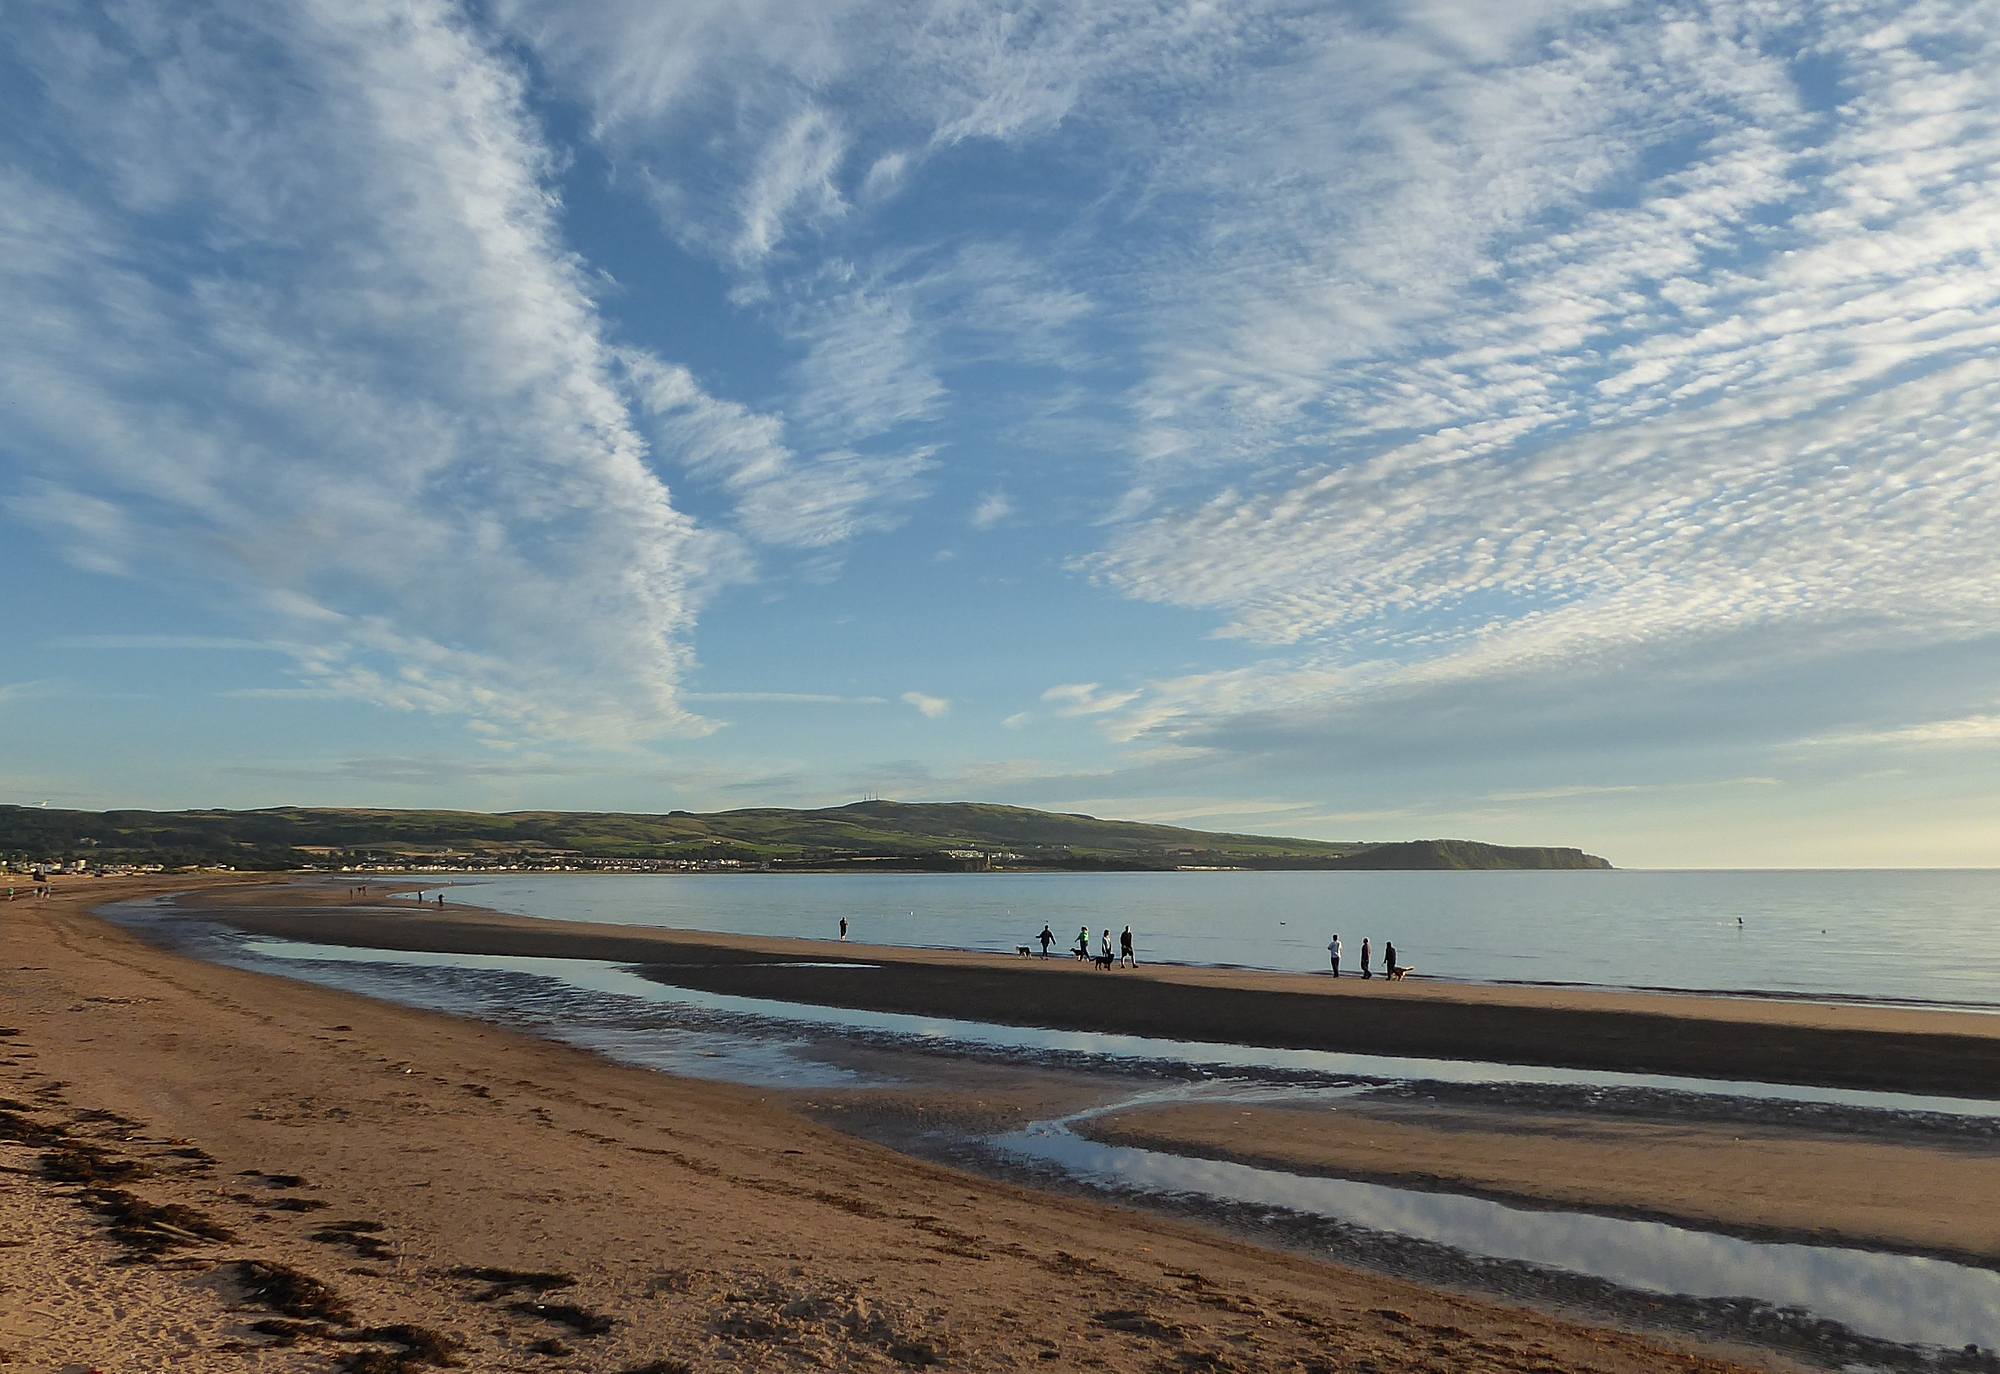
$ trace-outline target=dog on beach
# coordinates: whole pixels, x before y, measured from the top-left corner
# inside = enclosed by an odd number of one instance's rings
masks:
[[[1032,957],[1032,952],[1031,947],[1023,945],[1017,946],[1017,955],[1024,957]]]
[[[1099,970],[1108,970],[1113,966],[1114,958],[1111,954],[1097,954],[1090,956],[1092,962]]]

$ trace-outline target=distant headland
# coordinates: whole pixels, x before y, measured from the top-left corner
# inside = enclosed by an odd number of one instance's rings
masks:
[[[907,803],[872,800],[823,809],[753,808],[703,814],[530,811],[491,814],[465,811],[284,807],[254,810],[86,811],[0,805],[0,860],[17,869],[120,871],[220,867],[242,870],[657,871],[1032,871],[1609,869],[1608,861],[1574,848],[1502,846],[1461,839],[1338,842],[1214,832],[983,803]]]

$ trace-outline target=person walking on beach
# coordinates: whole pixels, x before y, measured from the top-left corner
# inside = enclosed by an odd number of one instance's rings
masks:
[[[1370,968],[1371,952],[1369,939],[1364,937],[1360,951],[1360,976],[1365,980],[1369,980],[1372,976]]]
[[[1340,938],[1336,932],[1327,946],[1330,957],[1332,976],[1339,977],[1342,952],[1342,946]]]
[[[1074,950],[1075,957],[1080,960],[1090,958],[1090,939],[1087,926],[1080,928],[1077,943]]]
[[[1111,933],[1107,927],[1101,932],[1101,958],[1107,966],[1112,962],[1112,952]]]
[[[839,921],[838,925],[839,933],[839,939],[843,942],[847,940],[848,934],[848,919],[843,917]]]
[[[1385,943],[1384,963],[1385,975],[1393,981],[1397,975],[1397,967],[1395,947],[1392,941]]]
[[[1136,957],[1134,951],[1134,939],[1131,927],[1128,923],[1123,929],[1120,936],[1120,967],[1125,966],[1129,960],[1129,965],[1136,968]]]
[[[1052,931],[1046,922],[1038,937],[1041,948],[1041,957],[1044,959],[1048,958],[1054,938]]]

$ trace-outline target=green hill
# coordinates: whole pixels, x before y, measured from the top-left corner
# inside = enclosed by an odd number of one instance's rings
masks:
[[[1210,832],[981,803],[917,804],[869,801],[822,809],[755,808],[715,813],[477,812],[335,808],[95,812],[0,806],[0,856],[10,860],[209,865],[272,869],[406,861],[470,866],[734,863],[784,868],[865,866],[1170,869],[1179,867],[1330,868],[1573,868],[1610,866],[1575,849],[1512,849],[1459,840],[1377,845]]]
[[[1573,848],[1525,847],[1498,846],[1475,841],[1441,839],[1399,842],[1372,846],[1343,858],[1334,866],[1347,869],[1396,870],[1611,869],[1609,861]]]

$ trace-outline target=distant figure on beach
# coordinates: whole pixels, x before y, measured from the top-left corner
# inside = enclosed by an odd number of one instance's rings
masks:
[[[1090,938],[1087,927],[1080,928],[1074,952],[1076,958],[1082,960],[1090,958]]]
[[[848,937],[848,920],[844,917],[839,920],[838,926],[839,930],[839,939],[844,942]]]
[[[1337,978],[1340,974],[1340,964],[1343,950],[1339,935],[1335,933],[1327,947],[1330,957],[1332,975]]]
[[[1101,932],[1101,947],[1100,951],[1101,957],[1108,964],[1112,958],[1112,952],[1111,933],[1107,927]]]
[[[436,904],[439,908],[443,908],[445,904],[445,897],[441,892],[436,898]]]
[[[1386,976],[1393,980],[1397,978],[1397,964],[1395,947],[1393,942],[1386,942],[1384,956],[1384,969]]]
[[[1364,936],[1360,950],[1360,975],[1365,981],[1372,978],[1370,967],[1371,955],[1370,940]]]
[[[1045,959],[1049,957],[1050,950],[1055,937],[1046,922],[1038,937],[1041,948],[1041,957]]]
[[[1134,939],[1131,927],[1128,923],[1123,929],[1120,936],[1120,965],[1124,966],[1129,961],[1131,966],[1136,967],[1136,957],[1134,951]]]

